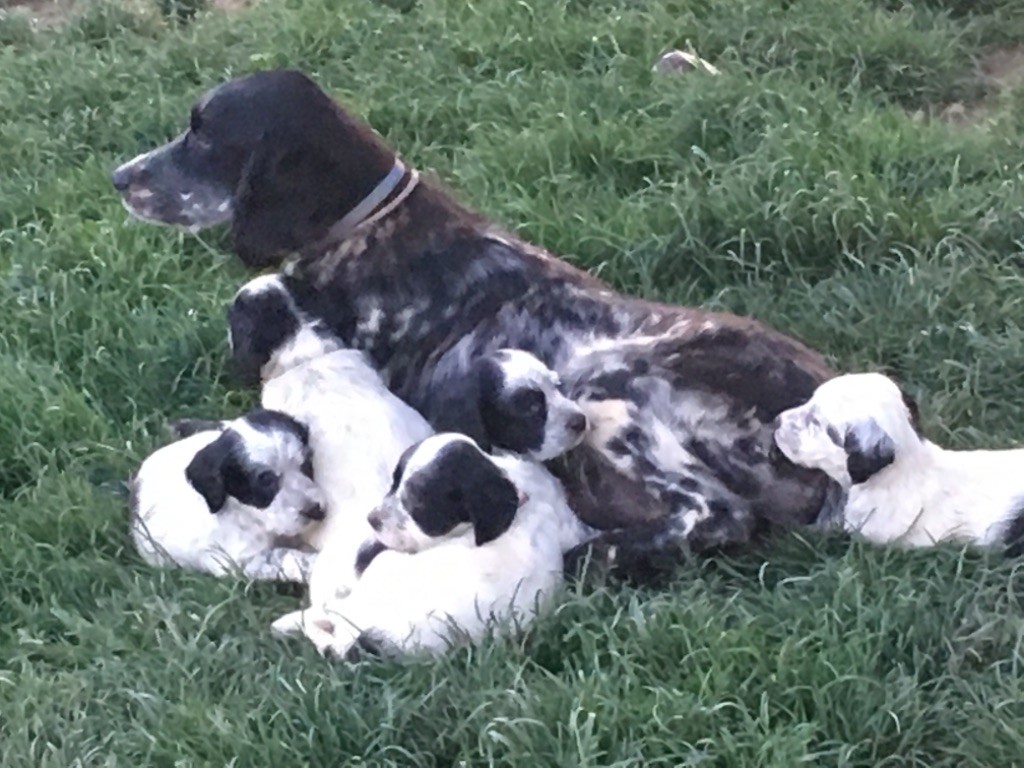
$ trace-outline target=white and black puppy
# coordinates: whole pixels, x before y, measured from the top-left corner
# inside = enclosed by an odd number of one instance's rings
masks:
[[[325,495],[327,519],[312,543],[319,552],[310,579],[310,598],[313,605],[346,593],[356,576],[355,565],[359,546],[372,535],[366,517],[390,486],[393,468],[405,449],[434,432],[421,415],[390,392],[363,352],[346,349],[320,324],[308,321],[297,308],[282,276],[269,274],[250,281],[238,291],[228,311],[229,336],[234,362],[243,378],[262,382],[261,405],[290,414],[308,427],[315,479]]]
[[[588,427],[587,419],[579,405],[560,392],[560,377],[533,354],[519,349],[501,349],[479,359],[470,374],[476,377],[475,387],[467,388],[475,397],[475,408],[479,415],[485,449],[502,451],[537,461],[548,461],[581,444]]]
[[[142,464],[131,483],[130,504],[130,532],[136,548],[146,562],[156,566],[177,566],[222,575],[237,567],[252,579],[304,581],[313,559],[303,543],[324,518],[323,497],[311,476],[311,461],[307,432],[303,426],[283,413],[258,408],[235,420],[220,423],[184,422],[177,429],[182,438],[153,452]]]
[[[306,614],[305,633],[323,654],[345,656],[356,647],[379,652],[441,654],[460,640],[478,640],[491,626],[511,624],[524,628],[556,591],[562,580],[562,555],[567,543],[577,539],[580,524],[568,507],[560,484],[541,465],[506,455],[488,456],[474,441],[460,434],[444,433],[430,437],[409,450],[395,469],[393,486],[369,519],[381,543],[348,596]]]
[[[890,378],[874,372],[841,376],[820,385],[807,404],[783,412],[778,418],[774,441],[783,454],[796,464],[823,470],[847,492],[841,511],[841,526],[879,544],[894,542],[920,547],[950,541],[1005,548],[1011,556],[1024,553],[1024,450],[947,451],[926,439],[921,432],[916,406]]]

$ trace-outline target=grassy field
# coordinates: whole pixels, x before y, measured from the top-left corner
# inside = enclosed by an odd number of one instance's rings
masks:
[[[177,132],[194,97],[227,76],[271,66],[300,66],[371,121],[417,166],[436,170],[464,198],[531,238],[638,294],[753,314],[809,341],[845,369],[889,367],[919,396],[930,436],[955,447],[1017,445],[1024,435],[1024,84],[983,64],[1024,40],[1024,11],[1019,0],[556,0],[265,1],[244,12],[205,14],[178,28],[143,7],[130,11],[93,0],[68,22],[37,34],[19,14],[0,20],[0,766],[512,765],[517,766],[1024,766],[1024,569],[1017,563],[953,548],[907,554],[809,534],[767,544],[743,557],[686,564],[667,590],[582,587],[522,640],[501,639],[433,663],[330,665],[302,644],[270,638],[267,624],[297,601],[293,590],[146,568],[129,548],[122,479],[163,436],[168,416],[236,414],[254,398],[234,385],[225,367],[224,303],[246,275],[230,258],[222,232],[201,239],[127,221],[106,177],[115,163]],[[689,44],[724,70],[720,77],[656,78],[649,68],[662,48]]]

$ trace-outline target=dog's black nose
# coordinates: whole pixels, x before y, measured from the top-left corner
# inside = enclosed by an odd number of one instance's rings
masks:
[[[113,171],[110,177],[112,184],[116,190],[121,191],[127,190],[131,183],[132,175],[131,171],[123,165]]]
[[[381,514],[379,510],[375,510],[369,514],[367,519],[371,527],[375,531],[380,532],[383,527],[383,522]]]
[[[570,431],[580,433],[584,432],[588,426],[588,422],[586,416],[582,413],[575,413],[569,419],[567,425]]]

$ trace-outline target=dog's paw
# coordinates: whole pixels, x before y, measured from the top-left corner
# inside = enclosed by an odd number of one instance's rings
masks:
[[[274,621],[270,628],[273,635],[280,637],[289,637],[301,634],[303,630],[303,610],[292,612],[281,617]]]

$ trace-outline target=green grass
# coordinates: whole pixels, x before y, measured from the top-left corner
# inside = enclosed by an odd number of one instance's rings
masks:
[[[230,258],[222,232],[195,238],[127,222],[106,178],[115,163],[176,133],[197,94],[228,76],[270,66],[300,66],[367,118],[417,166],[436,170],[465,200],[630,292],[753,314],[810,342],[847,370],[889,366],[919,395],[930,435],[954,447],[1015,446],[1024,434],[1024,89],[994,95],[973,66],[989,47],[1024,40],[1024,15],[1017,0],[900,2],[895,0],[608,0],[356,2],[272,0],[238,16],[203,13],[190,25],[93,1],[68,25],[39,34],[18,15],[0,16],[0,681],[0,766],[402,765],[675,766],[1024,766],[1024,570],[1016,563],[953,548],[908,554],[809,534],[766,544],[742,557],[689,563],[663,591],[583,588],[518,641],[506,637],[431,663],[330,665],[302,644],[269,638],[268,623],[297,602],[294,590],[145,568],[129,547],[121,479],[162,439],[167,417],[237,413],[254,400],[225,373],[224,305],[245,274]],[[649,68],[658,51],[688,42],[723,69],[722,77],[655,78]],[[987,125],[958,127],[910,116],[950,102],[982,98],[994,107]]]

